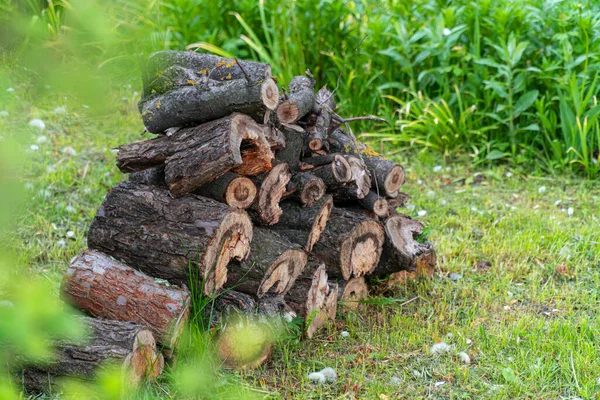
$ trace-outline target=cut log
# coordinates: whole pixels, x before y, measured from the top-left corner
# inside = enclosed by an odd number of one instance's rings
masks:
[[[205,294],[210,295],[222,287],[227,278],[227,265],[231,259],[243,260],[248,255],[252,238],[252,224],[247,214],[242,210],[236,210],[214,200],[195,195],[190,195],[177,199],[172,198],[167,190],[155,187],[124,182],[112,189],[108,194],[90,226],[88,237],[88,246],[106,253],[151,276],[162,278],[176,284],[201,285]]]
[[[384,228],[376,221],[368,218],[361,214],[334,207],[328,220],[325,229],[321,235],[320,239],[313,248],[313,252],[327,264],[328,274],[332,277],[348,280],[353,277],[359,277],[371,273],[375,268],[380,258],[384,241]]]
[[[320,260],[310,254],[306,267],[292,288],[285,297],[287,304],[305,321],[304,326],[304,333],[308,338],[312,338],[317,331],[326,324],[327,320],[335,320],[335,315],[332,311],[337,303],[337,285],[330,286],[328,282],[328,277],[325,264]]]
[[[270,126],[270,124],[265,127],[264,132],[265,137],[267,140],[273,152],[286,148],[286,138],[284,133],[279,129],[274,126]]]
[[[280,130],[283,134],[285,141],[285,148],[278,150],[275,154],[275,158],[276,162],[288,164],[289,168],[294,171],[299,169],[300,161],[303,151],[304,135],[291,129],[284,127]]]
[[[288,198],[295,200],[306,206],[312,206],[325,195],[326,187],[322,179],[308,172],[294,172],[290,181],[286,187],[286,193],[289,193]]]
[[[189,315],[190,296],[187,290],[157,282],[152,278],[121,263],[98,251],[86,250],[73,260],[63,279],[62,292],[69,303],[91,316],[121,321],[131,321],[147,327],[153,331],[160,343],[171,349],[175,348]]]
[[[226,287],[238,291],[262,298],[268,295],[285,295],[305,266],[308,254],[298,245],[291,242],[274,231],[267,228],[255,227],[252,248],[247,259],[243,261],[230,263]]]
[[[279,203],[286,191],[286,187],[292,177],[287,164],[283,163],[277,165],[269,172],[253,178],[252,179],[258,188],[258,195],[252,208],[257,212],[260,223],[267,225],[277,224],[282,213]]]
[[[405,178],[404,171],[402,167],[377,153],[370,147],[360,142],[356,142],[340,128],[330,134],[329,139],[332,152],[338,152],[352,155],[360,157],[365,162],[366,166],[372,177],[372,189],[377,193],[384,194],[391,197],[395,195],[398,190],[404,182]]]
[[[193,193],[222,202],[234,208],[245,209],[252,205],[257,195],[257,189],[254,183],[248,178],[231,172],[227,172],[215,180],[196,189]]]
[[[389,215],[390,211],[388,207],[388,202],[385,198],[378,196],[375,192],[371,191],[363,198],[358,200],[358,203],[364,208],[372,212],[377,216],[381,218],[387,217]]]
[[[337,281],[338,285],[338,304],[348,309],[356,310],[360,306],[360,301],[366,299],[368,296],[368,288],[364,277],[356,277],[358,278],[353,278],[348,281],[340,280]]]
[[[117,165],[122,172],[133,172],[155,167],[165,166],[165,180],[174,196],[179,196],[189,192],[231,170],[242,175],[254,175],[270,170],[273,155],[263,133],[263,128],[246,115],[234,114],[227,117],[191,128],[181,129],[170,137],[164,136],[137,143],[121,146],[117,158]]]
[[[257,304],[255,300],[251,295],[233,290],[224,290],[205,307],[202,309],[206,320],[209,321],[209,326],[213,328],[221,324],[225,323],[231,318],[243,315],[249,317],[255,314],[257,310]]]
[[[329,150],[329,144],[327,140],[329,131],[331,126],[331,113],[335,110],[336,106],[332,93],[331,94],[324,85],[316,94],[312,111],[314,115],[314,123],[308,126],[308,138],[307,146],[312,151],[319,151],[326,145],[326,150]]]
[[[343,202],[362,199],[369,194],[371,186],[371,179],[364,163],[358,157],[346,155],[344,158],[346,159],[351,168],[351,181],[344,183],[334,183],[328,186],[328,191],[331,192],[336,202]]]
[[[81,322],[88,327],[89,336],[79,343],[60,341],[54,343],[55,349],[54,359],[48,363],[36,365],[27,365],[19,374],[18,380],[23,383],[26,391],[30,393],[52,393],[58,390],[58,385],[62,378],[75,378],[87,380],[94,379],[99,369],[108,364],[116,364],[122,367],[122,378],[130,385],[137,386],[143,379],[152,380],[162,373],[164,366],[164,360],[161,354],[156,352],[155,340],[151,332],[142,326],[129,322],[114,321],[84,317],[78,317]]]
[[[390,214],[394,214],[397,209],[405,207],[411,197],[408,193],[398,192],[396,196],[396,197],[387,199],[389,211],[390,211]]]
[[[315,95],[314,90],[314,79],[304,76],[295,76],[288,85],[289,93],[288,98],[279,104],[276,110],[277,119],[281,122],[287,124],[293,124],[310,112],[314,104]]]
[[[431,243],[426,241],[422,243],[416,239],[423,233],[423,226],[420,222],[402,214],[397,214],[390,217],[386,220],[384,225],[386,238],[381,258],[379,263],[373,272],[373,276],[381,277],[401,271],[415,272],[419,276],[433,277],[436,265],[436,258],[435,251]]]
[[[303,207],[294,202],[283,202],[280,206],[283,212],[278,224],[274,225],[272,228],[293,242],[302,245],[305,250],[310,252],[318,241],[326,225],[333,206],[332,198],[328,196],[310,207]]]
[[[339,155],[333,155],[333,162],[310,170],[311,173],[323,180],[327,188],[339,186],[340,183],[350,182],[352,175],[351,167],[344,157]]]

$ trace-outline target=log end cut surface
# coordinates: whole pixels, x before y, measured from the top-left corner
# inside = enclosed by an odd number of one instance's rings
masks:
[[[225,203],[234,208],[244,209],[248,208],[255,200],[257,193],[257,189],[253,182],[248,178],[240,176],[232,180],[228,185],[225,196]]]
[[[280,96],[279,98],[279,93],[277,85],[273,79],[269,78],[262,83],[261,88],[261,97],[264,105],[270,110],[274,110],[278,107]]]
[[[313,222],[312,228],[308,236],[308,239],[305,247],[307,251],[312,251],[313,247],[319,240],[325,228],[330,215],[333,208],[333,200],[331,196],[330,196],[324,200],[321,206],[319,211]]]
[[[373,271],[377,264],[381,255],[384,239],[384,231],[380,224],[374,221],[363,221],[356,227],[346,239],[342,242],[340,255],[342,268],[346,280],[353,276],[358,277],[363,276]],[[344,267],[348,268],[344,272]]]
[[[405,180],[405,173],[403,168],[399,165],[395,165],[389,172],[385,178],[384,183],[384,188],[386,193],[393,194],[397,193]]]
[[[302,250],[291,249],[284,252],[279,256],[265,276],[265,280],[261,284],[258,290],[258,296],[262,297],[269,293],[278,294],[285,294],[292,286],[306,264],[307,260],[307,253]]]
[[[279,203],[286,191],[286,187],[291,178],[288,165],[284,163],[277,165],[267,174],[260,187],[257,202],[257,210],[261,220],[268,225],[277,224],[282,213]]]
[[[368,288],[366,283],[364,277],[359,277],[357,278],[353,278],[348,281],[343,285],[339,285],[339,302],[341,302],[343,306],[349,309],[356,310],[360,305],[359,301],[368,298]]]

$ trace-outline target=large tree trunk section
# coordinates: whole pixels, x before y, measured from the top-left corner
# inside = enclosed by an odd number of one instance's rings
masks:
[[[308,338],[312,338],[316,332],[330,320],[332,315],[331,310],[335,308],[333,297],[337,303],[337,287],[331,287],[328,282],[328,277],[325,264],[322,261],[311,255],[305,269],[297,279],[295,284],[285,297],[287,303],[305,322],[304,330],[305,334]],[[335,313],[332,318],[335,319]]]
[[[190,299],[188,291],[172,286],[167,286],[144,274],[122,264],[100,252],[92,250],[86,250],[73,260],[63,279],[62,290],[68,301],[82,311],[93,316],[122,321],[131,321],[149,327],[162,344],[170,349],[175,348],[188,317]]]
[[[364,277],[356,277],[358,278],[353,278],[348,281],[340,280],[337,282],[339,286],[338,289],[338,304],[348,309],[355,310],[359,307],[360,301],[366,299],[368,296],[368,288]]]
[[[306,251],[310,252],[318,241],[326,225],[333,206],[332,198],[329,196],[321,200],[311,207],[303,207],[296,203],[292,202],[284,202],[279,206],[283,209],[283,213],[278,224],[274,225],[273,229],[285,236],[293,242],[302,245]]]
[[[329,190],[330,187],[336,187],[343,183],[349,182],[352,178],[352,171],[350,165],[343,156],[337,155],[333,155],[333,162],[314,168],[308,169],[312,174],[322,179]],[[304,164],[306,167],[314,164]]]
[[[297,172],[292,174],[292,178],[286,187],[286,192],[291,194],[287,198],[295,200],[306,206],[312,206],[324,196],[326,191],[326,186],[322,179],[308,172]]]
[[[276,110],[277,119],[282,123],[291,124],[295,123],[301,118],[310,112],[313,106],[315,97],[314,90],[314,80],[304,76],[296,76],[291,81],[288,87],[289,93],[287,100],[284,101],[279,104]]]
[[[242,175],[254,175],[270,170],[273,155],[263,133],[263,128],[246,115],[235,114],[230,116],[194,127],[180,130],[169,137],[165,136],[127,145],[121,146],[117,158],[117,165],[122,172],[133,172],[155,167],[165,166],[165,180],[173,195],[178,196],[185,194],[231,170]]]
[[[372,177],[372,188],[375,192],[392,197],[396,196],[400,187],[404,183],[405,177],[403,168],[399,165],[391,161],[377,153],[370,147],[362,143],[355,141],[340,128],[330,134],[329,139],[331,146],[331,151],[354,155],[362,159],[365,163]]]
[[[313,252],[327,264],[329,276],[348,280],[353,277],[359,277],[371,273],[375,268],[380,258],[384,241],[384,229],[379,223],[360,214],[334,207],[320,239],[313,248]]]
[[[250,294],[261,298],[267,295],[285,295],[305,266],[308,254],[298,245],[291,242],[274,231],[267,228],[255,227],[252,248],[247,259],[243,261],[230,263],[226,286],[234,290]]]
[[[113,321],[83,317],[79,319],[89,328],[90,335],[86,340],[79,343],[70,343],[63,341],[55,342],[55,358],[49,363],[37,365],[28,365],[19,374],[19,380],[23,382],[26,391],[30,393],[49,393],[56,392],[61,378],[77,378],[91,381],[105,364],[114,363],[122,366],[122,377],[128,384],[136,386],[144,379],[152,380],[163,372],[164,360],[161,354],[156,352],[155,340],[151,332],[142,326],[129,322]]]
[[[258,195],[253,207],[257,213],[261,223],[267,225],[272,225],[277,223],[282,213],[279,203],[286,191],[286,187],[292,177],[287,164],[283,163],[277,165],[269,172],[253,178],[253,181],[258,188]]]
[[[257,193],[257,189],[254,183],[248,178],[231,172],[227,172],[212,182],[204,185],[195,190],[193,193],[222,202],[234,208],[245,209],[249,207],[255,200]]]
[[[261,82],[272,77],[271,65],[249,61],[230,59],[208,54],[203,54],[190,51],[175,51],[167,50],[154,53],[149,57],[145,66],[142,70],[142,75],[144,86],[144,98],[154,93],[163,93],[171,89],[176,84],[185,84],[189,78],[196,78],[197,83],[203,83],[210,74],[210,79],[218,81],[231,80],[243,80],[247,79],[253,82]],[[167,86],[161,82],[167,71],[172,67],[179,68],[180,75],[172,76],[173,85]]]
[[[314,115],[314,123],[308,125],[308,141],[307,146],[312,151],[319,151],[325,146],[325,150],[329,150],[329,144],[327,140],[331,124],[331,116],[336,107],[335,101],[331,92],[328,91],[324,85],[316,94],[312,111]]]
[[[227,265],[231,259],[243,260],[248,255],[252,238],[252,223],[245,211],[232,209],[221,203],[196,195],[190,195],[177,199],[172,198],[167,190],[155,187],[123,182],[110,191],[98,211],[89,229],[88,242],[89,247],[104,252],[149,275],[165,279],[177,284],[202,284],[204,294],[209,295],[221,288],[227,279]]]
[[[383,218],[388,216],[390,212],[388,205],[388,201],[384,198],[379,196],[374,192],[370,191],[364,198],[358,200],[358,204],[367,210],[372,212],[378,217]]]
[[[415,272],[418,275],[432,277],[434,272],[436,264],[436,257],[435,252],[430,242],[420,243],[417,239],[423,232],[423,225],[419,222],[401,214],[397,214],[388,218],[385,222],[385,232],[386,238],[381,258],[379,263],[373,272],[373,276],[384,276],[401,271]]]

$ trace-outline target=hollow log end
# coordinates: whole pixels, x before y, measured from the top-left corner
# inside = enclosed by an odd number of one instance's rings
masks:
[[[399,165],[395,165],[389,172],[385,178],[384,183],[384,189],[386,193],[390,195],[390,197],[397,197],[393,195],[397,193],[405,181],[405,173],[403,168]]]
[[[254,183],[249,178],[242,176],[233,179],[227,186],[225,196],[225,202],[231,207],[241,209],[247,209],[254,201],[257,194],[257,189]]]
[[[306,183],[300,196],[301,203],[308,207],[312,206],[324,196],[326,192],[326,186],[322,179],[315,177],[315,179],[311,179]]]
[[[265,275],[265,279],[262,281],[257,293],[259,298],[269,295],[278,295],[283,296],[287,293],[303,270],[306,264],[308,255],[305,251],[297,249],[291,249],[282,253],[272,265]]]
[[[222,288],[227,279],[227,266],[229,261],[233,259],[241,261],[248,257],[253,234],[253,229],[251,221],[248,215],[242,210],[229,209],[226,216],[222,220],[205,253],[203,262],[204,294],[210,295]]]
[[[388,216],[390,212],[388,202],[385,198],[381,198],[376,199],[373,204],[373,210],[372,210],[375,214],[377,216],[381,218]]]
[[[261,86],[261,98],[263,103],[267,109],[271,110],[275,110],[278,106],[280,97],[279,98],[279,93],[277,85],[272,78],[268,78],[264,80]]]
[[[232,156],[237,165],[231,171],[240,175],[249,176],[254,176],[269,171],[272,167],[272,161],[274,157],[271,147],[265,135],[265,129],[269,129],[258,124],[250,117],[246,115],[238,113],[234,113],[231,117],[230,138],[230,148],[232,152]]]
[[[383,227],[375,221],[371,220],[367,220],[360,223],[344,240],[341,245],[340,256],[343,279],[348,280],[352,277],[358,277],[363,276],[373,271],[376,267],[382,252],[385,235]]]
[[[346,282],[346,283],[343,287],[339,296],[339,300],[343,306],[349,309],[356,310],[360,305],[359,301],[368,298],[368,287],[363,276],[357,278],[353,278]]]
[[[343,183],[349,182],[352,178],[352,170],[351,166],[347,160],[343,156],[336,154],[331,165],[333,174],[335,178],[338,182]]]
[[[276,115],[278,120],[283,123],[288,124],[292,124],[299,120],[299,110],[297,105],[291,101],[287,100],[282,102],[277,106]]]
[[[311,251],[314,246],[319,240],[321,235],[325,228],[333,207],[333,198],[329,195],[323,202],[321,206],[320,210],[315,218],[305,247],[307,251]]]
[[[385,223],[385,234],[395,248],[408,259],[414,259],[426,249],[424,244],[418,242],[416,238],[423,233],[423,225],[418,221],[414,220],[409,217],[402,214],[397,214],[388,218]]]
[[[267,175],[263,181],[259,190],[257,208],[261,221],[268,225],[272,225],[277,223],[282,213],[279,203],[281,199],[286,192],[286,187],[291,178],[291,174],[287,163],[282,163],[275,166]]]

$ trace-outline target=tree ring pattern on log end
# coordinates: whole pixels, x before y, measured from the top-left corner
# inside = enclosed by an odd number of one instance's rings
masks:
[[[261,298],[266,295],[285,295],[302,271],[306,264],[308,255],[305,251],[301,250],[290,249],[281,254],[271,265],[259,287],[257,295]]]
[[[288,165],[283,163],[276,166],[268,173],[259,190],[258,201],[258,212],[261,219],[265,224],[270,225],[276,224],[279,220],[279,218],[283,212],[279,206],[280,201],[286,191],[286,187],[291,178]]]
[[[377,265],[382,251],[384,240],[384,230],[376,221],[364,221],[358,225],[342,243],[340,253],[342,274],[344,279],[348,280],[352,277],[356,277],[363,276],[373,271]]]
[[[392,197],[397,197],[393,195],[400,190],[398,189],[404,184],[405,180],[405,176],[404,169],[399,165],[395,165],[389,172],[385,178],[384,183],[384,189],[386,193]]]
[[[306,250],[311,252],[314,245],[319,241],[321,235],[325,228],[333,207],[333,200],[331,196],[329,196],[322,206],[320,210],[313,223],[312,228],[309,234],[306,245]]]
[[[343,156],[339,155],[335,155],[332,164],[331,162],[331,166],[333,173],[333,175],[338,182],[343,183],[349,182],[352,178],[352,170],[351,166],[347,160]]]
[[[373,212],[379,217],[384,217],[388,215],[389,213],[389,208],[387,200],[384,198],[379,198],[374,202],[373,207]]]
[[[257,189],[254,183],[249,178],[240,176],[234,179],[230,182],[226,191],[225,203],[234,208],[245,209],[249,207],[255,200],[257,193]]]
[[[298,108],[296,104],[288,100],[284,101],[278,106],[276,111],[277,119],[283,123],[291,124],[297,121],[298,119],[299,112]]]
[[[309,207],[313,205],[318,201],[325,195],[326,191],[326,186],[322,179],[313,179],[306,183],[303,190],[301,194],[301,201],[305,206]]]
[[[311,151],[317,151],[322,149],[323,145],[323,141],[319,138],[313,138],[308,141],[308,146]]]
[[[265,106],[269,110],[274,110],[277,108],[280,99],[277,85],[273,79],[267,77],[261,86],[261,95],[262,101]]]
[[[358,278],[353,278],[346,282],[341,289],[341,293],[339,299],[345,307],[349,309],[356,310],[360,304],[359,301],[367,298],[368,294],[368,288],[365,281],[364,277],[356,277]]]
[[[252,240],[253,230],[251,221],[247,214],[241,210],[231,210],[223,219],[206,252],[203,260],[204,270],[204,275],[203,279],[204,287],[204,293],[209,295],[222,288],[227,279],[227,266],[230,260],[235,259],[240,261],[246,259],[250,251],[250,244]]]

